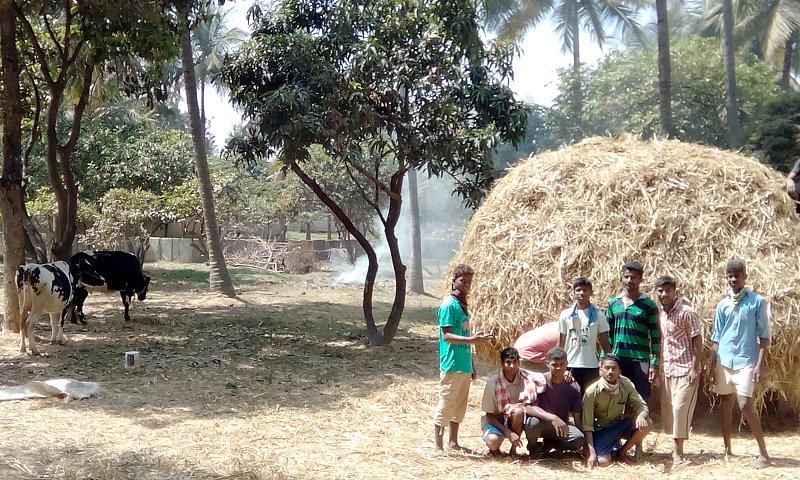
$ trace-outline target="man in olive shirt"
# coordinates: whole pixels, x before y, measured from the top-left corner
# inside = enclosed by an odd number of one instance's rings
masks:
[[[604,466],[610,464],[612,453],[617,452],[618,459],[628,460],[628,452],[632,446],[641,441],[649,433],[651,424],[647,405],[629,379],[620,375],[620,367],[619,358],[612,354],[606,354],[601,361],[600,370],[601,378],[586,389],[583,400],[583,429],[588,450],[587,468],[592,469],[597,465]],[[624,415],[627,409],[633,409],[638,415],[633,419]],[[624,444],[620,445],[622,438],[628,438]]]

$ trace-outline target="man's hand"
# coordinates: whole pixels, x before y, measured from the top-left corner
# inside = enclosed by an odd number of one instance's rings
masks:
[[[475,334],[470,337],[470,343],[476,343],[486,341],[494,338],[494,335],[489,333],[481,332],[476,332]]]
[[[648,427],[650,423],[649,417],[644,414],[639,414],[636,418],[635,423],[635,427],[636,429],[640,429]]]
[[[760,383],[761,377],[761,366],[757,365],[754,370],[753,373],[753,379],[756,384]]]
[[[566,383],[571,383],[574,381],[574,377],[571,371],[570,370],[566,370],[565,375],[565,379]]]
[[[709,376],[708,378],[711,385],[716,385],[717,381],[716,376],[716,364],[712,364],[709,370]]]
[[[648,382],[653,383],[657,377],[657,368],[653,365],[651,364],[649,368],[648,375]]]
[[[551,423],[556,433],[560,437],[566,437],[568,434],[568,426],[563,420],[556,416]]]
[[[514,447],[519,448],[523,447],[522,446],[521,440],[518,434],[512,431],[507,435],[508,439]]]
[[[595,453],[591,453],[588,458],[587,460],[587,464],[586,465],[589,470],[593,469],[598,464],[597,460],[597,456]]]
[[[698,372],[695,368],[691,368],[688,374],[688,379],[690,384],[694,384],[698,382],[699,380],[699,370]]]
[[[478,376],[476,370],[475,372],[474,368],[471,374],[471,378],[472,380],[476,380]]]

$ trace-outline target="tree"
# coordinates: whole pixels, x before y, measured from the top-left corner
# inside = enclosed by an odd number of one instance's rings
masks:
[[[661,134],[667,137],[673,136],[672,102],[671,95],[671,75],[670,42],[668,16],[668,0],[656,0],[657,24],[658,52],[659,103],[659,117]]]
[[[250,122],[247,138],[232,145],[246,162],[273,156],[298,176],[331,211],[364,250],[368,259],[362,306],[367,332],[371,344],[387,344],[394,338],[405,306],[406,279],[395,230],[401,212],[404,175],[411,169],[422,169],[432,175],[452,175],[459,180],[455,190],[471,204],[477,204],[495,175],[487,155],[497,139],[518,140],[524,133],[527,110],[504,83],[511,73],[512,48],[500,45],[485,46],[480,38],[474,5],[468,0],[437,2],[414,0],[377,0],[351,1],[287,0],[271,11],[256,15],[253,35],[222,71],[235,103],[242,107]],[[394,300],[386,324],[379,331],[372,310],[372,297],[378,266],[375,250],[366,236],[322,185],[307,172],[311,159],[309,149],[319,144],[348,176],[378,217],[391,254],[395,280]]]
[[[606,56],[594,70],[586,70],[586,98],[585,115],[589,128],[586,133],[593,135],[615,135],[626,132],[650,139],[659,131],[658,86],[653,80],[657,75],[657,54],[652,51],[630,49],[623,52],[614,52]],[[723,67],[723,56],[716,39],[695,36],[672,43],[672,94],[675,137],[683,141],[697,142],[724,148],[728,146],[727,128],[724,115],[725,105],[725,73]],[[771,66],[751,53],[741,52],[736,57],[740,107],[745,126],[749,129],[760,120],[762,107],[778,97],[780,90],[775,81],[778,74]],[[562,127],[561,123],[570,121],[561,113],[563,98],[559,95],[549,116],[552,129],[557,141],[563,141],[559,136],[569,125]],[[561,82],[568,84],[572,79],[568,72],[563,73]]]
[[[221,238],[216,215],[212,184],[210,178],[206,147],[205,127],[202,121],[198,105],[197,94],[197,84],[191,38],[191,15],[187,4],[178,8],[181,21],[180,46],[185,90],[195,154],[195,162],[205,225],[206,242],[208,251],[210,268],[209,281],[211,291],[221,293],[232,298],[236,296],[232,281],[227,268],[223,254]]]
[[[562,40],[562,51],[572,53],[573,58],[572,71],[573,79],[570,92],[573,110],[570,114],[574,123],[572,128],[571,141],[576,141],[584,137],[582,108],[583,102],[580,48],[580,33],[583,28],[587,29],[599,46],[603,46],[608,37],[606,27],[610,26],[624,36],[642,37],[642,31],[635,18],[638,7],[648,2],[639,0],[627,1],[605,0],[482,0],[486,23],[491,29],[497,31],[501,39],[519,41],[528,29],[537,25],[545,18],[551,17],[555,23],[555,28]]]
[[[422,265],[422,247],[420,221],[420,215],[417,180],[417,170],[411,169],[408,173],[408,195],[410,212],[411,254],[411,267],[409,271],[409,292],[417,294],[424,294],[424,287]]]
[[[23,221],[24,204],[23,200],[22,167],[22,101],[20,89],[21,64],[17,47],[16,20],[13,0],[0,0],[0,50],[3,90],[2,109],[3,166],[0,178],[0,212],[3,218],[4,261],[3,282],[5,301],[3,325],[3,331],[18,330],[20,319],[19,304],[14,300],[17,296],[15,277],[17,267],[24,262],[24,244],[22,240],[25,236]]]
[[[726,94],[725,109],[726,119],[728,134],[728,144],[730,148],[738,148],[741,144],[741,131],[738,101],[736,89],[736,78],[735,74],[733,26],[734,22],[732,0],[722,0],[723,8],[723,18],[722,41],[725,75]]]

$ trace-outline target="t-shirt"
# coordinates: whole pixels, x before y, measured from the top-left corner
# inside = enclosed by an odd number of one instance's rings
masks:
[[[582,400],[579,386],[576,382],[568,383],[565,380],[558,384],[553,384],[551,372],[544,373],[547,383],[545,391],[538,396],[537,401],[537,405],[547,412],[555,415],[565,422],[568,422],[569,412],[582,412]]]
[[[501,413],[496,401],[495,392],[498,376],[502,374],[502,369],[488,378],[484,391],[482,402],[482,411],[495,414]],[[517,374],[513,382],[507,382],[507,389],[510,403],[519,403],[519,396],[524,390],[524,380],[520,374]]]
[[[444,340],[442,328],[447,326],[452,327],[451,332],[456,335],[469,336],[469,316],[464,311],[456,298],[449,294],[443,300],[438,309],[439,341],[440,371],[445,372],[455,372],[472,373],[472,361],[471,344],[452,344]]]
[[[652,299],[642,292],[631,304],[626,304],[622,295],[615,296],[609,299],[606,316],[609,327],[609,339],[612,345],[612,353],[622,358],[648,362],[653,366],[659,364],[660,342],[660,331],[658,323],[658,307]]]
[[[599,359],[597,341],[599,333],[605,333],[609,331],[609,326],[604,314],[593,304],[582,310],[577,308],[576,304],[562,311],[559,317],[559,332],[566,336],[565,349],[568,355],[567,359],[569,368],[597,368]]]
[[[520,357],[534,363],[546,363],[546,357],[549,350],[558,345],[559,335],[558,322],[554,321],[542,325],[527,332],[520,336],[514,344],[514,348],[518,350]]]

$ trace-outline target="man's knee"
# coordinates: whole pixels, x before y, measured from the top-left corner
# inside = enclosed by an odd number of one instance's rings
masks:
[[[569,442],[569,445],[572,450],[581,450],[585,442],[585,437],[582,431],[576,428],[570,432],[571,438]]]
[[[499,450],[503,442],[504,437],[498,435],[493,433],[489,433],[484,436],[484,440],[488,448],[493,451]]]
[[[604,467],[608,466],[611,462],[611,459],[609,455],[599,455],[597,461],[599,466]]]
[[[541,420],[537,417],[529,416],[525,421],[525,427],[526,431],[530,429],[534,429],[538,428],[541,424]]]

